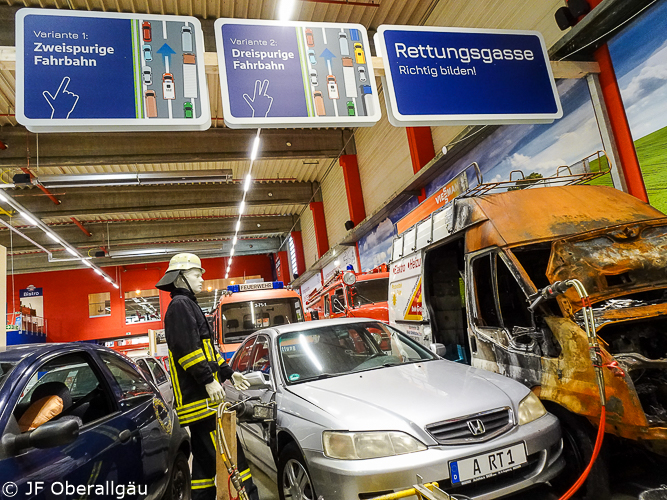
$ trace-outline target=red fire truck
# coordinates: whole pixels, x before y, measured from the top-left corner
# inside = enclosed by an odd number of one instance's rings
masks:
[[[388,302],[387,304],[389,274],[387,266],[384,264],[366,273],[356,273],[352,270],[340,271],[323,284],[321,288],[310,293],[305,301],[306,309],[306,319],[311,320],[342,317],[359,317],[376,319],[388,323]]]

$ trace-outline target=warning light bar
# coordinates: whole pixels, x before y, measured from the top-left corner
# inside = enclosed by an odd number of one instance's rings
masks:
[[[259,290],[282,289],[284,288],[284,283],[281,281],[275,281],[271,282],[251,283],[244,284],[232,285],[228,285],[227,290],[230,292],[234,293],[246,291]]]

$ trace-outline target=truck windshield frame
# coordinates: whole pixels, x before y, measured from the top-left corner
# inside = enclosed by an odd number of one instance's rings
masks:
[[[353,308],[357,308],[364,305],[375,304],[381,302],[387,302],[388,298],[389,277],[381,278],[357,281],[353,286],[347,286],[347,296],[349,307]]]
[[[222,340],[224,344],[233,344],[241,342],[249,335],[260,329],[272,326],[276,326],[303,321],[303,311],[298,297],[281,298],[243,301],[221,304],[222,328]]]

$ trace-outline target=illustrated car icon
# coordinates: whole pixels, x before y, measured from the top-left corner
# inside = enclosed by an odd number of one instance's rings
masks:
[[[184,117],[187,118],[193,118],[193,106],[191,102],[184,102],[183,106],[184,112]]]
[[[308,52],[308,57],[311,64],[317,64],[317,60],[315,55],[315,51],[313,49],[309,49]]]
[[[311,29],[306,29],[305,32],[306,36],[306,40],[307,44],[309,47],[313,47],[315,43],[313,33]]]
[[[354,45],[354,49],[355,59],[357,64],[365,64],[366,62],[364,53],[363,48],[361,43],[355,43]]]
[[[152,56],[152,46],[148,44],[144,44],[142,48],[145,62],[149,62],[152,61],[153,57]]]
[[[145,20],[142,24],[142,31],[143,41],[148,42],[152,41],[152,33],[151,26],[150,22],[146,21]]]
[[[318,84],[318,74],[316,69],[310,69],[309,71],[309,75],[311,83],[313,86],[317,86]]]
[[[347,33],[341,32],[339,34],[339,40],[341,55],[344,56],[348,56],[350,55],[349,50],[349,46],[347,37]]]
[[[146,90],[144,94],[146,111],[146,116],[149,118],[154,118],[158,116],[157,110],[157,106],[156,93],[154,90]]]
[[[367,81],[366,70],[364,67],[358,67],[359,81],[361,82],[365,82]]]
[[[347,101],[347,108],[348,116],[355,116],[355,109],[354,102],[352,101]]]
[[[166,73],[162,75],[163,89],[163,98],[166,100],[175,100],[175,88],[173,75],[170,73]]]
[[[317,116],[325,116],[326,112],[323,98],[322,93],[321,91],[315,91],[313,95],[314,97],[315,107]]]
[[[142,80],[145,85],[152,85],[152,71],[151,67],[147,66],[143,66],[142,69]]]
[[[327,75],[327,87],[328,95],[330,99],[339,99],[338,85],[337,84],[335,76],[331,75]]]
[[[192,28],[186,25],[181,28],[182,34],[182,49],[184,53],[193,52],[192,33]]]

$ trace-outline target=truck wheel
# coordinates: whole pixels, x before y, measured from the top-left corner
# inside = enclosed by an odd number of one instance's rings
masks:
[[[581,474],[587,467],[595,447],[596,431],[587,420],[559,407],[549,405],[548,410],[559,418],[561,426],[564,447],[563,454],[566,464],[560,475],[551,481],[559,496],[567,491],[579,478]],[[575,495],[582,500],[608,500],[611,495],[610,491],[608,466],[603,447],[598,456],[586,480]]]
[[[171,473],[167,489],[162,500],[191,500],[191,481],[190,470],[188,461],[183,453],[179,452],[176,456],[171,469]]]
[[[317,500],[312,481],[306,465],[298,446],[294,443],[289,443],[281,453],[278,462],[278,491],[280,500]]]

